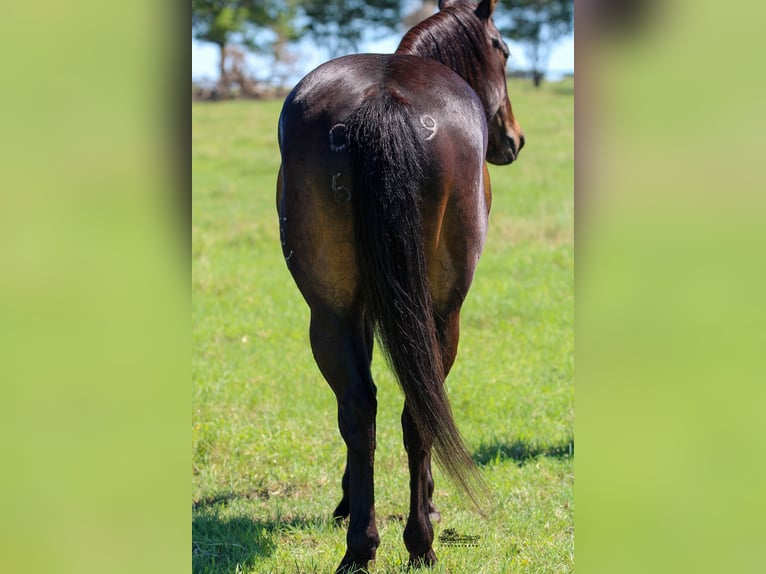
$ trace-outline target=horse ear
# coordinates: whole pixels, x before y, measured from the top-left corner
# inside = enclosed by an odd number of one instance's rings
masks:
[[[476,9],[475,14],[480,18],[485,19],[489,19],[492,15],[498,0],[481,0]]]
[[[438,3],[438,7],[440,11],[447,7],[453,3],[454,3],[454,0],[439,0]]]

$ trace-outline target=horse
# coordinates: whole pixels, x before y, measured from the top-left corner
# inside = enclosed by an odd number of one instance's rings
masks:
[[[484,244],[491,201],[491,188],[486,162],[504,166],[514,161],[525,142],[508,97],[505,69],[509,51],[491,18],[497,0],[442,0],[436,13],[406,32],[394,54],[353,54],[328,61],[307,74],[285,99],[277,127],[281,161],[277,179],[277,209],[283,255],[295,283],[310,309],[309,339],[315,362],[337,398],[338,428],[347,448],[341,500],[332,516],[339,521],[348,517],[347,548],[336,573],[366,569],[379,544],[374,498],[374,463],[377,392],[370,370],[376,334],[405,396],[401,422],[410,475],[410,508],[403,536],[412,566],[434,564],[432,519],[440,519],[432,500],[431,454],[447,475],[478,505],[478,493],[486,488],[456,426],[443,383],[457,356],[460,312]]]

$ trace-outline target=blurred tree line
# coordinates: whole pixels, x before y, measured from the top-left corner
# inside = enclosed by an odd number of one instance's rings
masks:
[[[283,86],[295,70],[299,56],[295,50],[296,43],[305,37],[326,50],[331,57],[359,51],[363,42],[372,41],[393,34],[399,34],[436,11],[438,2],[430,0],[192,0],[192,34],[197,40],[214,44],[219,48],[219,78],[217,88],[217,97],[227,98],[235,84],[243,95],[257,96],[258,84],[246,71],[245,58],[248,53],[260,54],[272,63],[265,82],[273,86]],[[505,37],[522,45],[531,67],[530,72],[536,86],[540,84],[551,48],[573,29],[574,0],[500,0],[493,19]]]

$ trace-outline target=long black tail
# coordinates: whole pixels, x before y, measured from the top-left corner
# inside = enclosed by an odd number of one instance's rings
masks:
[[[407,406],[425,443],[432,445],[436,460],[449,477],[458,484],[481,511],[477,495],[485,486],[456,426],[443,384],[445,376],[436,330],[424,251],[420,205],[425,162],[424,137],[417,133],[418,121],[408,106],[387,90],[382,90],[378,96],[369,99],[345,122],[353,171],[351,192],[358,263],[369,319],[373,322],[404,394]]]

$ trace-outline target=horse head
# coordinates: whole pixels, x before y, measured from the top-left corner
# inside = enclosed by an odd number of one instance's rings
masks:
[[[488,139],[487,162],[499,165],[509,164],[516,159],[525,141],[524,134],[513,113],[507,89],[506,65],[510,52],[497,29],[492,17],[498,0],[482,0],[472,8],[473,13],[479,20],[482,33],[480,49],[481,58],[476,61],[469,82],[481,100],[488,117]],[[469,4],[463,0],[443,0],[439,2],[439,11],[464,11]]]

